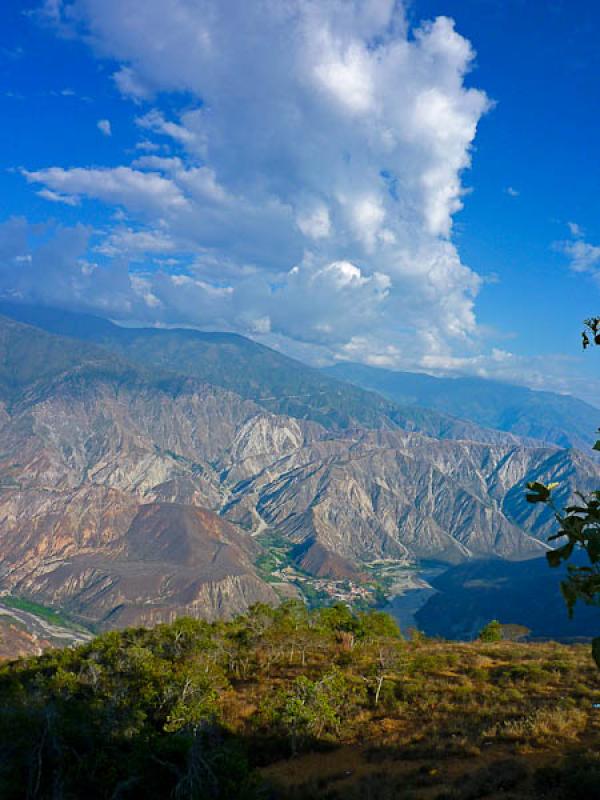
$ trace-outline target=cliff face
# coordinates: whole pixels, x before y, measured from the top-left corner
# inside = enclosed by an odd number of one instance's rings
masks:
[[[526,443],[501,435],[497,441],[443,439],[395,428],[337,428],[266,411],[264,407],[233,392],[183,376],[148,372],[90,345],[56,337],[21,324],[0,322],[0,401],[0,590],[31,596],[107,626],[152,622],[186,613],[214,618],[241,611],[254,601],[275,602],[273,589],[259,578],[253,564],[260,550],[251,534],[270,529],[291,540],[300,563],[315,574],[359,575],[362,563],[382,558],[433,558],[455,563],[480,555],[519,560],[540,554],[553,521],[547,511],[524,503],[524,480],[560,480],[564,499],[575,486],[584,491],[599,482],[600,467],[577,452]],[[31,364],[17,366],[15,350],[36,355]]]

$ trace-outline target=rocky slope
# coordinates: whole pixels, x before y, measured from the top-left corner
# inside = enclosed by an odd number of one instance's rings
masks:
[[[15,568],[8,578],[14,593],[43,597],[73,615],[104,627],[121,627],[131,624],[150,624],[184,615],[201,616],[212,619],[244,611],[254,602],[274,603],[278,599],[271,588],[258,578],[252,565],[258,549],[253,541],[213,513],[196,507],[161,503],[130,505],[125,519],[111,526],[110,533],[94,545],[83,548],[71,545],[69,557],[43,557],[35,567]]]
[[[546,508],[541,511],[523,501],[524,482],[532,475],[541,480],[559,479],[566,495],[575,484],[585,491],[600,477],[597,465],[578,453],[540,447],[496,447],[480,443],[435,440],[416,433],[365,431],[316,442],[294,451],[248,481],[241,476],[223,510],[229,519],[252,528],[257,517],[295,541],[317,541],[327,550],[354,561],[370,561],[383,558],[423,558],[454,562],[491,555],[516,560],[536,556],[546,548],[541,541],[553,529],[553,518]]]
[[[185,375],[149,370],[101,348],[0,318],[0,503],[0,589],[63,607],[73,614],[106,627],[171,618],[185,612],[212,618],[230,615],[257,601],[275,602],[274,590],[260,578],[253,564],[261,550],[252,534],[271,531],[288,540],[299,565],[317,575],[359,575],[366,561],[425,558],[455,563],[475,557],[530,558],[544,551],[542,540],[553,526],[549,513],[524,503],[523,486],[525,479],[560,480],[565,498],[575,486],[584,490],[598,484],[600,467],[575,451],[529,444],[499,433],[498,441],[476,440],[439,439],[393,426],[341,427],[274,413],[238,394]]]

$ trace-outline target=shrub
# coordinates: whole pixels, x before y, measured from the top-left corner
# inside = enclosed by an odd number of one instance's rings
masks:
[[[479,640],[485,642],[495,642],[502,641],[503,637],[502,630],[502,625],[496,620],[492,620],[481,630],[478,636]]]
[[[366,697],[366,689],[362,683],[351,679],[337,669],[333,669],[318,680],[313,681],[302,675],[295,679],[290,689],[283,689],[272,698],[267,699],[263,704],[261,711],[263,718],[280,730],[289,738],[292,753],[295,753],[312,738],[317,739],[330,735],[339,735],[343,723],[347,720],[358,705],[364,704]]]

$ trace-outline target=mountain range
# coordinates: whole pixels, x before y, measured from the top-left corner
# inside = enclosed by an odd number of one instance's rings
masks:
[[[327,375],[326,371],[313,368],[242,336],[228,333],[209,333],[187,329],[125,328],[98,317],[50,308],[0,302],[0,314],[57,335],[95,344],[137,365],[157,373],[178,374],[229,390],[275,414],[314,421],[329,429],[346,429],[358,426],[369,428],[398,428],[420,431],[437,437],[497,441],[508,440],[492,428],[486,431],[479,425],[450,414],[385,399],[381,395]]]
[[[477,377],[442,378],[423,374],[397,371],[344,362],[325,369],[326,374],[378,393],[392,402],[408,406],[414,405],[460,417],[480,425],[511,433],[518,436],[542,440],[563,447],[575,447],[588,451],[597,438],[595,434],[600,424],[600,409],[575,397],[548,392]]]
[[[148,624],[186,613],[211,618],[232,615],[256,601],[272,602],[299,589],[259,568],[271,535],[288,544],[292,568],[322,578],[357,580],[375,564],[429,559],[452,565],[488,557],[518,561],[543,554],[554,520],[549,510],[526,504],[523,490],[525,480],[560,481],[559,501],[566,500],[575,487],[589,491],[600,480],[599,464],[577,450],[487,427],[438,410],[400,403],[337,379],[240,336],[183,330],[122,328],[99,318],[48,309],[3,304],[0,331],[0,591],[58,607],[76,619],[100,627]]]

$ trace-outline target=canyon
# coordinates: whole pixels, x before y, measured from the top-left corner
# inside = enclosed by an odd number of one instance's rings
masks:
[[[260,567],[269,554],[269,536],[283,542],[292,574],[352,581],[377,580],[376,563],[410,565],[426,560],[451,565],[478,559],[521,561],[543,555],[555,522],[549,510],[525,503],[525,480],[559,481],[558,501],[598,485],[600,465],[578,450],[481,426],[427,409],[398,405],[371,392],[344,383],[243,338],[225,334],[119,328],[105,320],[46,312],[34,320],[30,309],[28,321],[0,317],[0,592],[57,607],[86,625],[103,628],[168,621],[183,614],[213,619],[232,616],[253,604],[301,594],[301,584]]]

